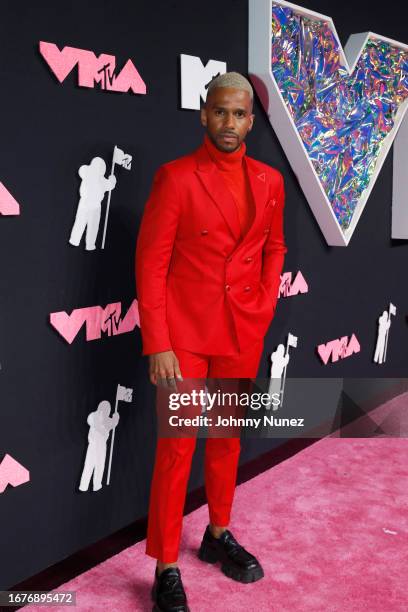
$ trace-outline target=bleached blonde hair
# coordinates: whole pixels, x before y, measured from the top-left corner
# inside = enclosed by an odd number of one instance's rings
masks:
[[[227,72],[212,79],[209,84],[207,90],[207,97],[214,88],[219,87],[227,87],[239,89],[243,90],[248,91],[252,103],[253,101],[253,89],[249,81],[244,76],[237,72]]]

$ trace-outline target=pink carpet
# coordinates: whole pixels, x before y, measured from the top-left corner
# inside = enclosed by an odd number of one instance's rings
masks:
[[[231,530],[240,542],[260,559],[265,571],[265,578],[253,584],[244,585],[234,582],[223,575],[218,567],[202,563],[195,555],[208,518],[206,505],[185,517],[179,563],[192,612],[272,611],[308,612],[395,611],[408,612],[407,578],[408,560],[408,440],[395,438],[349,439],[330,438],[321,440],[270,470],[237,487],[232,517]],[[112,611],[151,611],[150,593],[155,561],[144,554],[145,542],[140,542],[62,586],[58,590],[77,590],[77,610],[84,612],[105,609]],[[403,406],[408,407],[408,394],[403,398]],[[30,606],[34,610],[45,610],[50,608]],[[66,607],[52,608],[67,612]],[[394,407],[401,407],[401,400]]]

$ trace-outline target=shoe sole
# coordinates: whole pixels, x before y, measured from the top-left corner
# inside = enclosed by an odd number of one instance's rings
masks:
[[[159,607],[155,604],[152,609],[152,612],[162,612]],[[191,612],[189,607],[187,607],[186,612]]]
[[[258,581],[264,577],[264,571],[260,565],[252,569],[245,572],[234,567],[225,562],[221,562],[221,570],[227,577],[244,584]],[[210,564],[215,564],[220,560],[216,552],[210,549],[204,547],[200,547],[198,554],[199,559]]]
[[[154,586],[151,590],[151,599],[153,600],[154,604],[153,609],[152,607],[152,612],[162,612],[158,606],[155,600],[155,593]],[[191,612],[189,607],[187,605],[186,612]]]
[[[264,572],[261,566],[256,567],[248,572],[243,572],[238,570],[230,565],[222,564],[221,567],[221,571],[228,577],[245,584],[255,582],[263,578],[264,576]]]

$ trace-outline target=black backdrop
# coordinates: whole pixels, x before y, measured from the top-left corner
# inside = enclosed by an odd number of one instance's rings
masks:
[[[227,69],[247,73],[247,4],[245,0],[195,2],[158,0],[151,2],[1,1],[0,37],[1,112],[0,178],[21,205],[21,216],[0,218],[1,275],[0,280],[0,461],[7,452],[31,471],[31,482],[0,494],[0,526],[1,534],[0,589],[9,587],[146,514],[155,442],[154,388],[147,381],[147,359],[141,357],[140,330],[86,343],[84,329],[70,346],[49,324],[49,313],[121,301],[125,312],[135,296],[134,253],[139,222],[156,167],[198,147],[203,135],[198,112],[180,109],[180,53],[227,61]],[[258,100],[254,130],[247,139],[248,153],[284,172],[287,198],[285,229],[288,251],[284,271],[302,271],[309,285],[309,293],[279,301],[277,313],[267,337],[259,376],[267,376],[267,356],[290,331],[300,338],[291,363],[290,376],[406,377],[408,359],[407,296],[406,277],[408,242],[391,240],[392,154],[387,160],[348,248],[328,248]],[[78,201],[78,168],[97,154],[109,162],[114,143],[133,156],[132,172],[121,171],[112,202],[106,248],[90,253],[67,244]],[[147,86],[147,95],[120,94],[78,87],[76,69],[60,85],[38,52],[39,40],[116,55],[120,68],[131,57]],[[96,493],[79,493],[77,489],[84,459],[88,427],[85,419],[103,398],[113,402],[117,382],[135,389],[133,404],[123,404],[116,442],[111,485]],[[402,0],[391,5],[365,0],[340,4],[323,0],[303,1],[302,6],[331,15],[344,45],[350,34],[369,30],[408,43]],[[340,362],[323,367],[315,351],[316,344],[356,332],[362,352]],[[380,369],[372,361],[378,316],[391,300],[398,308],[398,316],[393,320],[386,363]],[[279,440],[245,440],[241,462],[278,444]],[[202,484],[202,439],[193,464],[190,489]]]

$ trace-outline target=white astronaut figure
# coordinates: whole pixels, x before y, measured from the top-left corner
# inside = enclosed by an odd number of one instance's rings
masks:
[[[103,159],[99,157],[94,157],[89,165],[82,165],[79,170],[79,174],[82,180],[79,191],[80,195],[75,221],[73,225],[69,242],[74,246],[79,246],[83,234],[86,228],[86,250],[95,250],[95,243],[98,232],[101,214],[101,205],[105,192],[113,190],[116,185],[116,178],[113,174],[105,179],[106,165]]]
[[[271,376],[268,391],[269,396],[272,403],[272,395],[275,394],[280,395],[282,378],[283,372],[288,363],[290,358],[289,353],[285,354],[285,347],[283,344],[279,344],[276,350],[272,353],[271,358],[272,365],[271,368]],[[281,406],[272,404],[274,412]],[[271,404],[269,402],[268,406]]]
[[[119,415],[116,411],[110,418],[111,404],[107,401],[101,401],[98,406],[97,410],[89,414],[87,420],[90,427],[88,435],[88,447],[83,470],[79,487],[80,491],[87,491],[93,473],[93,491],[101,490],[106,457],[107,443],[110,431],[117,426],[119,419]]]
[[[387,334],[391,324],[391,317],[388,316],[387,310],[384,310],[382,314],[378,320],[378,331],[376,347],[375,351],[374,362],[381,364],[385,361],[385,345]]]

